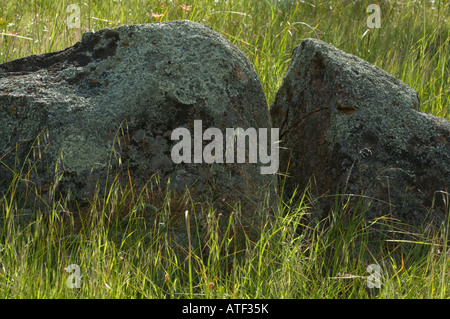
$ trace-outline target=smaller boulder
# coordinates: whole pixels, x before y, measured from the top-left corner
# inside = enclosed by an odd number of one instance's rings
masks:
[[[367,208],[366,217],[371,218],[389,216],[412,226],[438,226],[449,210],[450,172],[450,124],[447,120],[420,112],[418,95],[414,90],[393,76],[361,59],[316,39],[305,39],[296,47],[271,111],[273,125],[280,128],[280,138],[285,149],[280,151],[280,171],[289,170],[284,193],[291,194],[298,185],[303,190],[311,180],[311,194],[318,199],[319,215],[327,215],[334,206],[336,194],[341,194],[346,201],[350,195],[350,202],[363,201]]]

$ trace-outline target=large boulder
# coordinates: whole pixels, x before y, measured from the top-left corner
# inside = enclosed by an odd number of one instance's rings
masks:
[[[234,204],[240,204],[244,215],[252,217],[259,205],[264,202],[265,190],[273,191],[276,183],[275,174],[261,174],[261,168],[270,164],[228,162],[212,164],[203,160],[199,163],[187,163],[174,160],[173,147],[179,143],[182,134],[172,135],[173,130],[184,128],[191,133],[192,149],[208,145],[210,141],[194,138],[194,123],[200,124],[200,134],[208,128],[218,128],[225,134],[227,128],[271,128],[266,99],[257,74],[246,56],[222,36],[204,25],[187,21],[173,21],[142,25],[131,25],[84,34],[80,43],[61,51],[28,57],[0,64],[0,196],[6,193],[13,180],[18,176],[13,171],[22,173],[16,194],[27,194],[28,199],[24,205],[35,207],[35,202],[68,199],[69,203],[86,204],[92,199],[97,183],[103,188],[117,176],[125,187],[132,180],[135,187],[143,186],[158,174],[161,184],[180,194],[189,186],[193,199],[212,203],[222,213],[230,212]],[[30,199],[30,190],[36,190],[34,200]]]
[[[450,170],[450,124],[447,120],[420,112],[418,95],[414,90],[393,76],[357,57],[345,53],[330,45],[316,39],[305,39],[294,50],[290,64],[271,110],[273,125],[280,128],[280,138],[285,149],[280,150],[280,171],[284,172],[289,168],[284,192],[291,196],[296,186],[301,191],[308,186],[316,208],[315,213],[317,217],[327,216],[335,206],[336,193],[347,204],[346,209],[362,203],[366,205],[368,218],[387,216],[413,226],[438,226],[449,210]],[[350,195],[350,206],[347,201]]]

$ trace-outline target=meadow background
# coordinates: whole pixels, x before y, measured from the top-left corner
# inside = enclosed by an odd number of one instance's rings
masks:
[[[233,230],[240,221],[237,215],[228,220],[228,236],[217,236],[218,215],[207,211],[208,238],[204,238],[209,252],[185,250],[181,253],[161,228],[170,205],[170,194],[166,194],[163,204],[156,208],[159,216],[149,220],[139,215],[150,190],[135,193],[131,184],[129,188],[112,187],[97,195],[104,205],[92,205],[92,218],[84,222],[79,231],[74,232],[58,213],[64,206],[64,200],[55,200],[53,213],[45,218],[39,216],[30,224],[19,224],[20,212],[14,182],[0,201],[0,298],[448,298],[450,294],[447,236],[448,224],[443,225],[440,231],[431,235],[409,234],[416,239],[406,243],[395,239],[374,241],[369,232],[375,223],[384,223],[395,233],[397,225],[387,218],[370,221],[364,219],[363,212],[353,212],[351,220],[341,220],[346,205],[336,208],[327,220],[305,225],[301,224],[311,207],[302,189],[295,200],[279,201],[276,218],[263,222],[258,239],[247,239],[243,246],[236,246],[233,240]],[[317,38],[330,43],[344,51],[358,56],[396,76],[418,92],[422,111],[449,119],[450,93],[449,77],[450,61],[450,3],[444,0],[424,1],[352,1],[340,0],[318,1],[230,0],[162,0],[70,1],[30,0],[18,1],[0,0],[0,63],[30,55],[61,50],[76,43],[84,32],[125,25],[185,19],[206,24],[224,35],[247,55],[258,73],[270,106],[281,83],[293,49],[306,37]],[[381,28],[368,29],[366,8],[370,4],[378,4],[381,9]],[[66,21],[69,4],[77,4],[81,10],[81,29],[68,28]],[[368,288],[368,265],[380,266],[380,288]],[[67,283],[71,273],[70,264],[79,265],[81,279],[79,288],[70,288]],[[132,207],[127,221],[115,217],[114,212]]]

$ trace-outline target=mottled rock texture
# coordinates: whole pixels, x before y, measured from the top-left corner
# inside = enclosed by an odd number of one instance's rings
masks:
[[[186,127],[193,133],[194,120],[202,120],[203,128],[215,127],[220,129],[242,127],[267,128],[271,126],[266,99],[258,77],[247,57],[221,35],[206,26],[188,21],[174,21],[142,25],[131,25],[84,34],[80,42],[62,51],[23,58],[0,65],[0,158],[4,165],[0,165],[0,195],[5,193],[14,177],[12,170],[23,168],[22,177],[26,176],[18,186],[18,192],[24,193],[36,189],[41,195],[40,201],[50,198],[69,198],[70,202],[86,203],[92,198],[97,182],[104,188],[108,174],[110,182],[118,174],[118,180],[127,185],[130,177],[135,186],[142,186],[158,173],[163,185],[170,178],[170,188],[182,194],[186,186],[190,188],[192,197],[199,201],[212,202],[219,211],[232,211],[229,205],[241,204],[243,214],[250,218],[259,204],[264,202],[263,194],[266,187],[273,191],[276,183],[275,175],[261,175],[259,164],[174,164],[171,158],[171,150],[176,141],[171,141],[171,133],[175,128]],[[26,205],[35,205],[29,198]]]
[[[418,111],[420,105],[417,94],[413,89],[391,75],[359,58],[345,53],[330,45],[316,39],[305,39],[295,49],[281,87],[271,108],[273,127],[280,127],[280,138],[285,149],[280,150],[280,171],[285,171],[289,164],[289,176],[286,182],[285,193],[289,195],[298,185],[301,192],[311,182],[310,192],[314,197],[324,196],[318,200],[316,213],[318,217],[326,216],[335,203],[335,194],[350,194],[351,204],[361,199],[368,205],[367,218],[389,216],[414,226],[438,225],[448,212],[448,192],[450,188],[450,123],[446,120]],[[343,195],[344,202],[348,197]]]

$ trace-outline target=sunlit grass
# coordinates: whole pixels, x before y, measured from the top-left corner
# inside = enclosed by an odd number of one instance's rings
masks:
[[[37,216],[31,223],[23,224],[18,223],[19,210],[10,208],[8,197],[14,199],[14,194],[8,194],[0,200],[2,215],[2,236],[0,242],[0,295],[5,298],[375,298],[448,298],[448,226],[444,225],[441,231],[429,238],[419,234],[407,243],[389,236],[397,227],[384,219],[368,221],[364,218],[364,211],[354,211],[350,220],[347,214],[333,213],[328,219],[314,223],[306,223],[310,210],[307,197],[302,195],[300,201],[279,202],[277,216],[262,221],[257,239],[247,239],[244,246],[236,247],[233,228],[240,222],[238,215],[230,215],[224,236],[218,228],[220,216],[211,210],[186,214],[186,221],[195,222],[195,215],[203,214],[203,225],[207,230],[202,249],[192,246],[181,248],[174,242],[167,217],[170,197],[161,202],[153,213],[143,208],[148,206],[148,189],[132,195],[129,189],[112,185],[108,192],[109,204],[105,206],[100,198],[94,200],[78,231],[74,231],[75,219],[66,217],[59,208]],[[381,271],[380,288],[367,288],[368,265],[378,265]],[[71,274],[65,270],[72,263],[80,267],[80,288],[70,288],[67,283]],[[124,198],[133,205],[125,219],[118,214],[117,204]],[[385,230],[381,241],[375,234],[380,228]],[[192,237],[200,232],[194,227]]]
[[[105,27],[113,28],[125,24],[149,23],[180,19],[186,19],[206,24],[223,34],[232,42],[245,52],[255,66],[263,85],[270,105],[281,82],[293,49],[305,37],[319,38],[349,53],[354,54],[384,69],[399,78],[418,91],[423,111],[448,118],[448,104],[450,97],[449,72],[450,40],[450,4],[445,0],[429,1],[379,1],[382,17],[381,28],[368,29],[366,7],[371,1],[265,1],[261,0],[243,1],[224,1],[202,0],[180,1],[141,1],[137,0],[111,1],[3,1],[1,5],[0,61],[4,62],[29,55],[60,50],[80,40],[80,34],[87,31],[96,31]],[[69,4],[78,4],[81,12],[81,30],[69,29],[66,24],[67,16],[66,9]],[[22,37],[13,37],[14,33]]]

